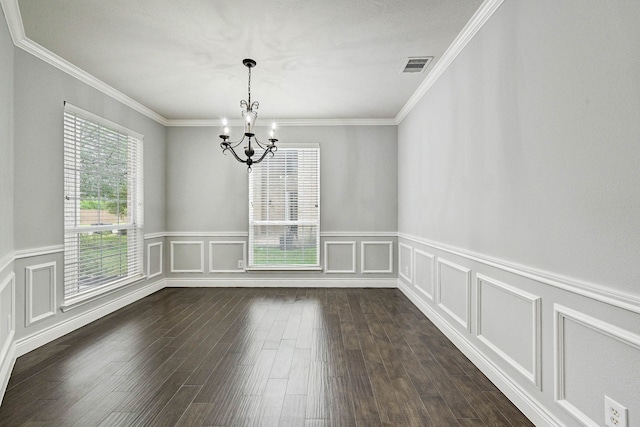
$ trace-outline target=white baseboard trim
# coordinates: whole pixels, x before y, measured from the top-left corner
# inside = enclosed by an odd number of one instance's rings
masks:
[[[8,337],[10,344],[7,351],[2,355],[0,369],[0,404],[1,404],[8,385],[9,379],[16,360],[16,345],[15,345],[13,333]]]
[[[258,288],[273,287],[294,288],[298,287],[311,288],[396,288],[398,283],[396,279],[377,278],[339,279],[311,278],[258,278],[254,279],[236,278],[191,278],[179,279],[167,278],[165,281],[165,287],[247,287],[254,287]]]
[[[484,354],[479,350],[464,336],[453,327],[438,313],[420,298],[411,287],[398,279],[398,288],[428,318],[432,321],[457,348],[461,351],[533,422],[536,426],[565,427],[565,425],[552,414],[539,402],[505,373]]]
[[[16,349],[15,354],[18,357],[88,324],[151,294],[164,288],[166,283],[161,279],[126,295],[108,302],[80,315],[67,319],[48,328],[26,337],[19,339],[15,345]]]

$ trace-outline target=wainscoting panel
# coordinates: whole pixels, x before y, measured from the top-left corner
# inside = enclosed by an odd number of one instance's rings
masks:
[[[147,280],[163,274],[163,260],[164,256],[163,251],[163,242],[158,242],[154,243],[147,244]]]
[[[15,362],[15,344],[14,340],[16,327],[15,322],[16,315],[15,304],[15,276],[12,271],[0,284],[0,401],[6,389],[11,371]]]
[[[393,241],[361,241],[361,271],[363,274],[372,273],[393,273]]]
[[[170,273],[204,273],[204,241],[170,241]]]
[[[439,307],[456,321],[460,325],[471,332],[470,312],[471,304],[470,300],[471,296],[471,270],[459,265],[441,258],[437,258],[437,285],[436,300]]]
[[[325,273],[356,273],[356,241],[324,241],[324,269]]]
[[[413,282],[413,257],[412,248],[406,244],[400,243],[399,246],[399,262],[398,260],[399,269],[398,273],[400,277],[401,277],[410,284],[414,283]]]
[[[637,422],[640,409],[640,299],[637,295],[623,294],[612,288],[609,293],[603,285],[591,284],[468,252],[408,235],[399,234],[398,244],[412,247],[414,271],[413,283],[399,274],[398,286],[447,336],[537,426],[562,427],[605,426],[604,397],[608,396],[629,410],[629,427],[640,427]],[[435,267],[433,292],[429,295],[430,264]]]
[[[541,375],[541,298],[524,291],[481,274],[476,274],[476,281],[476,334],[478,339],[521,374],[534,385],[540,389]]]
[[[7,354],[8,348],[15,332],[15,276],[12,272],[4,279],[0,285],[0,362],[4,361]]]
[[[396,235],[390,232],[353,232],[341,231],[337,232],[325,231],[320,234],[319,256],[319,266],[282,267],[274,266],[268,269],[248,267],[249,251],[248,233],[244,232],[175,232],[165,233],[170,248],[166,255],[165,262],[170,267],[164,277],[175,283],[192,286],[223,286],[226,279],[245,284],[253,283],[260,287],[260,281],[265,281],[265,286],[271,286],[274,280],[282,279],[285,284],[290,277],[299,280],[312,280],[320,286],[326,286],[322,280],[328,280],[326,287],[331,287],[330,283],[339,283],[341,287],[351,283],[359,287],[361,283],[350,282],[356,279],[376,280],[375,286],[379,286],[379,279],[391,283],[397,278]],[[206,270],[202,271],[199,264],[201,244],[204,244],[204,255],[208,262]]]
[[[56,262],[49,262],[26,267],[26,289],[25,326],[29,326],[32,324],[50,317],[55,316],[57,307],[56,300]]]
[[[604,411],[604,394],[630,410],[631,426],[635,426],[640,409],[640,351],[640,336],[610,323],[558,304],[554,304],[554,324],[555,328],[554,369],[555,398],[558,404],[582,424],[591,427],[599,427],[608,415]],[[635,361],[630,366],[628,361]],[[635,389],[635,393],[628,392]]]
[[[434,286],[435,280],[435,256],[426,252],[422,251],[418,249],[414,249],[414,254],[413,258],[415,267],[413,284],[415,285],[416,289],[426,296],[429,300],[433,301]]]
[[[246,241],[209,241],[209,273],[244,273],[246,266]]]

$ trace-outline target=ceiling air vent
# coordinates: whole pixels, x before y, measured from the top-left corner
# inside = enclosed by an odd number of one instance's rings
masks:
[[[427,68],[428,64],[432,61],[433,57],[409,57],[403,66],[401,73],[421,73]]]

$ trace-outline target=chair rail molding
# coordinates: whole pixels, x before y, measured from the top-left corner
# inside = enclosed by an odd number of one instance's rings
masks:
[[[636,313],[640,314],[640,296],[632,295],[607,287],[533,268],[466,250],[404,233],[398,233],[398,238],[403,239],[438,250],[505,271],[526,278],[567,291],[601,302]]]

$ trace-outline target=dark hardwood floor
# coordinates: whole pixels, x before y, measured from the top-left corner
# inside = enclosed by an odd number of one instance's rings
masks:
[[[529,426],[533,425],[397,289],[185,289],[167,288],[17,359],[0,411],[0,426],[313,426]]]

